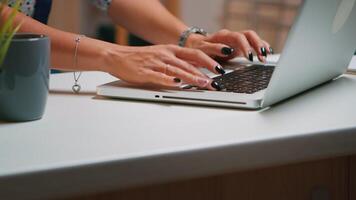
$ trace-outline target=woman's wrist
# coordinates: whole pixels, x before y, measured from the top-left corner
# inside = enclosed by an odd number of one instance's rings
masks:
[[[104,72],[111,73],[114,71],[116,71],[119,66],[121,66],[125,58],[129,55],[138,53],[138,49],[136,47],[124,46],[114,44],[110,44],[104,48],[101,54],[101,59],[103,62],[99,70]]]
[[[91,66],[92,70],[110,73],[113,67],[111,66],[116,65],[117,65],[117,60],[122,57],[119,50],[117,49],[126,48],[124,47],[119,45],[106,42],[95,39],[89,38],[85,38],[84,42],[85,46],[81,46],[86,49],[82,51],[86,51],[88,52],[83,52],[82,56],[84,56],[84,59],[81,64],[84,66],[85,64],[87,67]],[[115,62],[114,60],[115,57]]]
[[[99,72],[100,71],[110,73],[111,73],[114,64],[114,60],[117,62],[121,57],[119,51],[114,47],[108,47],[110,48],[105,48],[101,51],[100,55],[102,64],[100,64]],[[119,65],[119,63],[115,63],[118,65]]]
[[[108,56],[107,50],[111,44],[106,42],[95,39],[89,37],[85,37],[80,35],[68,34],[67,38],[69,41],[67,45],[68,55],[64,56],[57,56],[63,53],[57,49],[64,49],[62,45],[60,40],[56,40],[53,45],[56,51],[55,58],[55,64],[62,67],[56,67],[56,69],[64,70],[87,71],[101,71],[105,72],[107,69],[106,65],[106,61]],[[77,63],[73,63],[73,60],[77,60]],[[78,38],[80,40],[77,42]]]

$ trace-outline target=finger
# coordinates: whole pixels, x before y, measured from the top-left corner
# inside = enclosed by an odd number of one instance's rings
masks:
[[[183,60],[179,59],[175,57],[174,57],[171,59],[166,61],[166,63],[177,67],[185,71],[194,75],[199,76],[203,78],[207,78],[207,76],[199,70],[193,65]]]
[[[237,32],[230,34],[229,36],[232,44],[238,48],[243,52],[244,56],[252,62],[253,62],[253,57],[252,48],[246,37],[243,34],[239,33],[235,33]]]
[[[205,88],[211,90],[221,90],[221,86],[215,81],[214,81],[207,77],[202,77],[193,75],[186,72],[174,66],[168,66],[166,71],[167,75],[177,77],[182,80],[186,83],[191,85],[196,86],[200,88]]]
[[[232,48],[224,44],[220,43],[214,43],[206,42],[200,46],[199,49],[206,53],[208,55],[212,57],[217,57],[215,56],[222,57],[229,57],[235,54],[235,50]]]
[[[144,73],[145,76],[147,81],[152,84],[167,87],[177,87],[181,86],[181,80],[175,77],[172,77],[167,75],[163,73],[150,70],[146,70]]]
[[[263,42],[265,47],[266,47],[267,51],[267,53],[272,54],[274,54],[273,48],[271,47],[269,43],[264,40],[261,41]]]
[[[254,49],[257,54],[258,57],[260,61],[265,62],[265,58],[267,57],[267,50],[265,44],[262,40],[257,34],[256,32],[250,30],[248,31],[244,31],[243,33],[246,37],[249,42]]]
[[[192,61],[198,65],[206,68],[212,72],[214,73],[221,74],[225,74],[225,71],[220,64],[219,64],[206,54],[199,50],[186,48],[181,48],[177,51],[176,52],[176,56],[181,59],[188,61]]]
[[[264,43],[261,38],[257,35],[257,33],[251,30],[247,31],[244,31],[243,33],[249,42],[256,52],[260,55],[266,56],[266,51],[263,51],[262,48],[265,48],[266,48]],[[263,49],[265,50],[267,49]]]
[[[252,46],[251,48],[250,44],[244,34],[237,32],[233,32],[226,30],[222,30],[217,33],[212,35],[207,38],[207,41],[215,43],[223,43],[235,49],[237,49],[242,52],[245,57],[251,61],[253,61]]]
[[[157,67],[155,70],[155,71],[163,73],[169,76],[179,78],[175,80],[178,82],[178,79],[188,84],[194,85],[203,88],[207,88],[207,87],[211,81],[210,78],[203,77],[197,76],[193,74],[187,72],[175,66],[174,66],[167,64],[162,64],[162,65]]]

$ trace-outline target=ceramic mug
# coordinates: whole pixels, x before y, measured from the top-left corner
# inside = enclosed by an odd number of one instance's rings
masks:
[[[4,62],[0,68],[0,120],[4,121],[28,121],[41,119],[44,113],[49,89],[49,75],[50,53],[50,40],[47,36],[34,34],[16,34],[12,40]]]

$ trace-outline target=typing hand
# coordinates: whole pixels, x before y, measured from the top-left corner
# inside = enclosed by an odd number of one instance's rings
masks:
[[[186,46],[192,48],[199,49],[201,50],[211,57],[226,61],[238,56],[242,56],[245,57],[252,62],[253,60],[253,53],[254,51],[258,58],[261,62],[266,62],[266,58],[268,54],[273,54],[273,50],[270,46],[269,43],[261,39],[256,32],[250,30],[238,32],[234,32],[224,29],[214,33],[207,36],[193,34],[188,38]]]
[[[156,46],[140,47],[120,47],[114,48],[108,51],[107,62],[106,61],[108,67],[105,71],[127,82],[135,84],[144,85],[152,84],[164,87],[172,87],[179,88],[183,82],[189,84],[194,85],[211,90],[219,90],[217,83],[198,70],[198,67],[204,67],[217,74],[221,74],[225,72],[219,64],[200,50],[179,47],[175,45],[154,45]]]

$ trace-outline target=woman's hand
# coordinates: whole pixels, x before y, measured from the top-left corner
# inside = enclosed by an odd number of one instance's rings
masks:
[[[268,43],[260,38],[257,33],[251,30],[244,31],[238,32],[234,32],[224,29],[212,34],[207,36],[203,36],[198,34],[194,34],[190,35],[187,41],[186,47],[188,47],[202,50],[202,51],[213,58],[217,58],[220,60],[228,60],[233,58],[237,56],[243,56],[253,62],[253,51],[261,62],[266,62],[267,54],[273,54],[273,50]]]
[[[219,74],[225,73],[219,64],[200,50],[179,47],[175,45],[154,45],[156,46],[140,47],[123,47],[115,46],[105,52],[106,62],[106,67],[105,71],[127,82],[140,85],[144,85],[151,84],[166,87],[180,87],[182,82],[211,90],[218,90],[220,89],[219,85],[197,69],[199,67],[204,67],[213,72]]]

